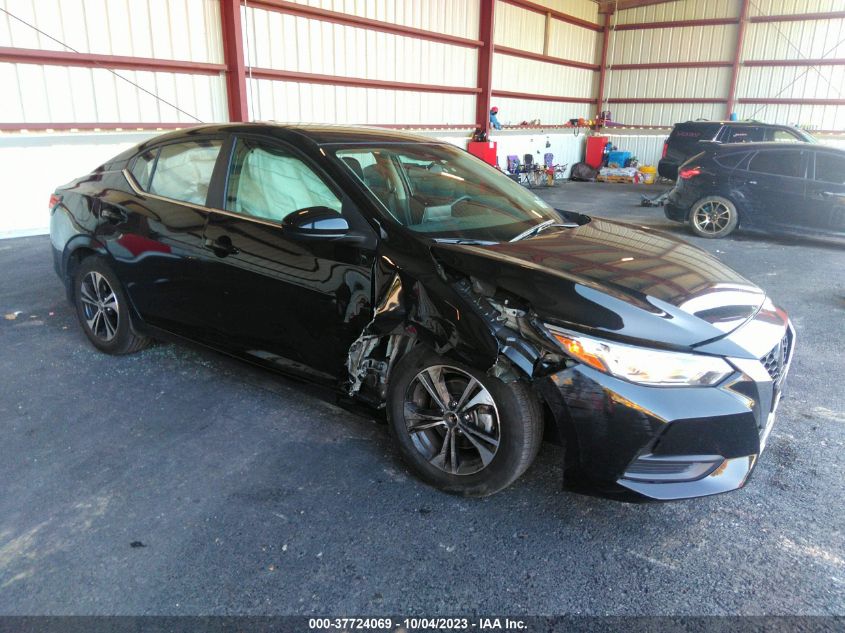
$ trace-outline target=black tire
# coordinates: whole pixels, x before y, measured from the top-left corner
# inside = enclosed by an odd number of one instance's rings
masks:
[[[445,492],[467,496],[485,496],[500,491],[512,483],[526,471],[536,457],[542,442],[544,428],[541,405],[529,387],[521,382],[506,383],[460,363],[446,359],[423,347],[418,347],[401,359],[393,371],[388,388],[387,409],[389,428],[408,467],[423,481]],[[429,370],[438,372],[452,397],[449,410],[438,409],[431,391],[424,391],[420,376]],[[437,451],[437,438],[443,439],[442,447],[448,445],[444,438],[452,424],[453,438],[443,465],[437,465],[443,451]],[[471,385],[471,378],[478,382],[474,397],[468,397],[466,409],[459,407],[458,401],[465,387]],[[414,420],[418,425],[437,424],[436,428],[414,433],[408,429]],[[451,422],[428,422],[441,414],[452,417]],[[434,415],[414,419],[410,417],[430,408]],[[495,446],[479,438],[497,438]],[[420,397],[428,401],[425,409],[417,403]],[[470,406],[475,400],[482,403]],[[457,455],[450,450],[454,445]]]
[[[730,200],[721,196],[707,196],[694,203],[691,208],[688,220],[691,229],[697,236],[710,239],[716,239],[724,237],[733,232],[739,223],[739,215],[736,205]]]
[[[148,346],[152,340],[138,334],[133,330],[127,297],[117,277],[105,259],[99,256],[89,256],[80,263],[75,272],[73,280],[73,296],[77,315],[83,330],[93,345],[102,352],[115,355],[121,355],[134,353]]]

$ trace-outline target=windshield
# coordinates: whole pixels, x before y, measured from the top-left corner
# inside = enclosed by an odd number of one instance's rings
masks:
[[[551,207],[535,195],[500,172],[456,147],[443,144],[408,143],[377,146],[350,146],[333,148],[334,156],[361,181],[383,205],[394,219],[413,231],[424,233],[433,238],[499,242],[511,240],[535,226],[549,221],[560,222],[562,217]]]

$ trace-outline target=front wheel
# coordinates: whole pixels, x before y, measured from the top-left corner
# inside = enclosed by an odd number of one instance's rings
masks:
[[[738,212],[734,203],[726,198],[719,196],[708,196],[696,202],[692,207],[689,218],[689,224],[694,233],[700,237],[709,238],[719,238],[727,236],[737,227],[739,220]]]
[[[418,348],[404,357],[395,369],[388,390],[388,415],[390,426],[404,461],[422,480],[446,492],[469,496],[482,496],[492,494],[508,486],[524,473],[536,456],[543,437],[543,421],[539,404],[528,386],[520,382],[506,383],[459,363],[445,359],[424,348]]]

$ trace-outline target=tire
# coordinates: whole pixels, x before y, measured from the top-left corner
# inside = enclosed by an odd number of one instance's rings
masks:
[[[421,480],[445,492],[466,496],[486,496],[502,490],[522,475],[535,459],[541,445],[544,427],[541,406],[529,387],[521,382],[506,383],[457,362],[443,358],[424,347],[418,347],[401,359],[394,370],[388,387],[387,402],[388,424],[404,461]],[[438,405],[444,400],[443,387],[451,398],[444,408]],[[408,430],[412,426],[424,427],[416,431]]]
[[[105,259],[98,256],[90,256],[82,261],[75,272],[73,280],[73,296],[77,315],[83,330],[93,345],[102,352],[115,355],[132,354],[150,345],[151,340],[133,332],[127,298],[122,286]]]
[[[697,236],[710,239],[722,238],[734,231],[739,222],[739,215],[735,204],[728,199],[720,196],[707,196],[697,201],[691,208],[688,220],[691,229]]]

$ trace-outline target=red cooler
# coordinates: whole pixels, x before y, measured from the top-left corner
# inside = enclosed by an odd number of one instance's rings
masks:
[[[601,166],[605,147],[609,141],[609,137],[597,135],[587,137],[586,142],[586,154],[585,161],[587,164],[595,169],[599,169]]]
[[[479,141],[470,141],[467,148],[468,152],[481,159],[493,166],[496,166],[497,160],[497,143],[493,141],[477,142]]]

